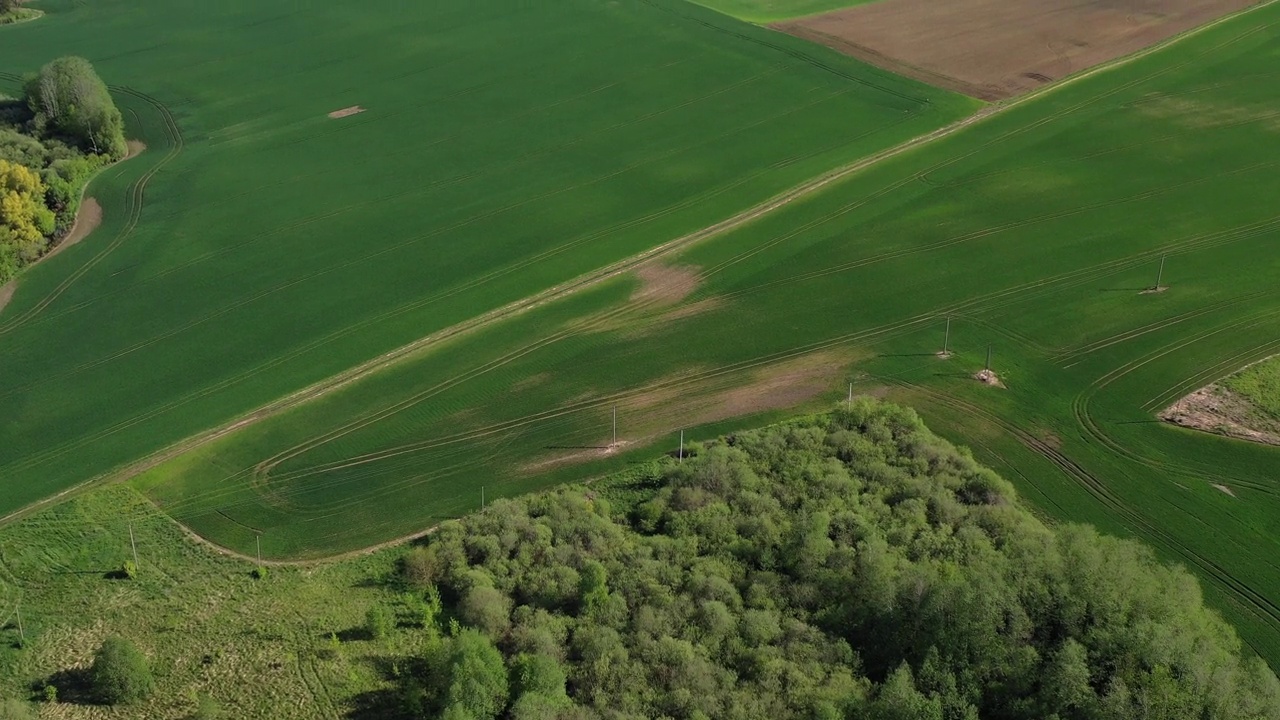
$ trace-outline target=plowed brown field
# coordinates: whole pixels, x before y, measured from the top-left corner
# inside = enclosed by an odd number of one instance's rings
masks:
[[[1143,48],[1221,16],[1251,6],[1256,0],[1031,0],[1020,2],[1005,0],[884,0],[884,1],[780,23],[771,27],[827,46],[898,73],[986,100],[997,100],[1021,94],[1040,85]]]

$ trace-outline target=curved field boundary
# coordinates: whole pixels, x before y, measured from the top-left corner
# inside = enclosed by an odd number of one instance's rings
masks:
[[[143,101],[155,109],[163,120],[170,139],[170,150],[127,189],[126,204],[127,219],[120,231],[97,253],[72,273],[37,303],[23,312],[0,323],[0,335],[7,334],[40,314],[61,296],[64,292],[116,249],[132,235],[141,219],[147,185],[155,175],[182,152],[184,145],[183,137],[176,121],[167,107],[156,99],[127,87],[109,86],[112,91],[128,95]],[[20,81],[22,77],[9,73],[0,73],[0,78],[12,81]]]

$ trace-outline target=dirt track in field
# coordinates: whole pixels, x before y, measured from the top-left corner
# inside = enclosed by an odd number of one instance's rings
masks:
[[[1003,0],[884,0],[874,3],[771,25],[776,29],[813,41],[892,71],[988,101],[1012,97],[1093,66],[1137,51],[1222,16],[1254,5],[1257,0],[1027,0],[1018,3]]]

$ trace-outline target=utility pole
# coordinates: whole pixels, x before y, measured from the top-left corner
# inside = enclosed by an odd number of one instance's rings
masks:
[[[684,430],[681,430],[680,437],[680,442],[678,454],[678,462],[682,463],[683,457],[684,434]]]
[[[617,447],[617,407],[615,403],[612,410],[612,440],[611,447]]]
[[[135,568],[139,566],[136,544],[133,531],[132,523],[130,520],[129,527],[129,532],[132,550],[134,564]]]
[[[850,406],[852,404],[853,394],[853,383],[849,383],[848,398],[847,402]]]
[[[989,343],[987,351],[986,364],[985,369],[989,372],[991,368],[992,347]]]
[[[485,488],[486,487],[482,486],[481,491],[481,501],[482,499],[481,506],[482,510],[484,509],[485,505]]]
[[[1154,287],[1157,291],[1161,289],[1161,285],[1163,272],[1167,255],[1162,254],[1158,272],[1157,281]]]
[[[261,538],[260,533],[255,535],[257,550],[257,557],[259,566],[263,565],[262,564],[261,541],[260,543]]]
[[[942,356],[945,357],[949,356],[949,335],[951,322],[951,318],[947,316],[946,323],[946,328],[944,336],[944,346],[942,352]]]
[[[21,617],[20,604],[20,600],[16,610],[18,627],[20,635],[20,642],[25,648],[25,634]]]

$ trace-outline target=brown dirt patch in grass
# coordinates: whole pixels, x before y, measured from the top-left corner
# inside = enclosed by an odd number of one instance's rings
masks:
[[[1212,487],[1232,497],[1237,497],[1233,490],[1229,487],[1221,484],[1213,483]]]
[[[1254,5],[1256,0],[1104,0],[1085,4],[1068,0],[1029,0],[1021,3],[1002,0],[955,0],[943,3],[932,0],[887,0],[775,24],[771,27],[832,48],[901,74],[989,101],[1015,96],[1085,69],[1134,52],[1222,16]]]
[[[85,198],[82,202],[71,230],[68,235],[59,242],[45,257],[52,257],[66,248],[74,245],[88,236],[101,224],[103,217],[103,211],[99,203],[93,198]]]
[[[990,370],[985,369],[974,374],[973,378],[986,385],[993,387],[1005,388],[1005,386],[996,373]]]
[[[648,445],[681,429],[773,411],[795,408],[839,389],[846,370],[861,354],[846,349],[817,352],[756,368],[724,374],[704,368],[688,370],[662,379],[636,390],[618,401],[619,440],[617,446],[610,445],[608,416],[601,414],[602,437],[585,440],[582,447],[566,448],[520,465],[516,472],[527,475],[605,458],[629,445]]]
[[[662,305],[672,305],[685,299],[698,287],[699,279],[696,269],[682,266],[670,266],[657,263],[648,263],[637,270],[635,274],[642,283],[631,297],[631,302],[651,303]]]
[[[1161,419],[1180,426],[1233,438],[1272,445],[1280,445],[1280,424],[1266,422],[1248,399],[1217,383],[1213,383],[1197,390],[1182,398],[1159,414]]]
[[[334,119],[340,119],[364,112],[367,110],[359,105],[355,105],[337,110],[328,113],[328,117]]]
[[[618,452],[630,443],[620,439],[616,445],[609,444],[597,447],[587,447],[561,451],[549,457],[523,464],[517,468],[517,472],[522,475],[531,475],[555,469],[559,467],[583,463],[606,458]]]
[[[137,140],[130,140],[126,141],[127,151],[124,161],[138,156],[148,148],[144,142]]]

